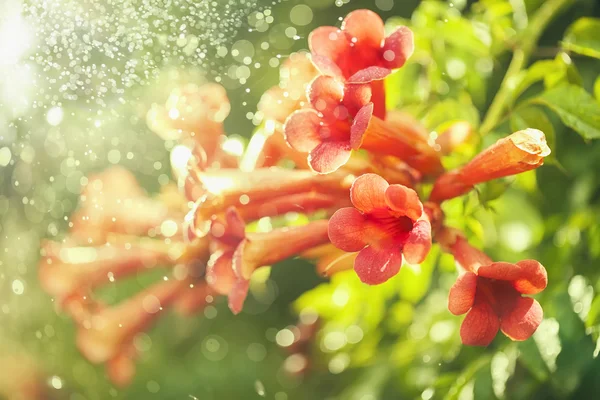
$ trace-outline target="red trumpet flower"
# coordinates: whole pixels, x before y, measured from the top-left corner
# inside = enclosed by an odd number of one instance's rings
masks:
[[[309,37],[309,44],[311,51],[314,55],[328,58],[338,66],[344,77],[348,78],[361,70],[371,67],[377,67],[388,70],[388,74],[394,69],[401,68],[414,51],[414,41],[412,31],[406,27],[401,27],[386,38],[383,21],[377,14],[369,10],[357,10],[347,15],[342,24],[341,29],[330,26],[319,27],[312,32]],[[320,68],[319,57],[312,61]]]
[[[423,211],[423,207],[415,191],[399,184],[389,185],[387,181],[376,174],[365,174],[355,180],[350,191],[353,207],[339,209],[331,218],[329,224],[329,236],[332,243],[339,249],[350,252],[359,251],[354,264],[354,268],[360,279],[367,284],[381,284],[399,272],[403,256],[410,263],[420,263],[425,259],[431,247],[431,226]]]
[[[327,174],[335,171],[348,162],[352,150],[364,149],[376,154],[395,156],[425,175],[439,174],[443,170],[438,154],[428,143],[426,138],[420,135],[414,135],[405,130],[401,130],[374,115],[374,105],[371,101],[371,89],[369,85],[357,83],[346,83],[329,76],[320,76],[313,81],[308,90],[309,99],[314,109],[300,110],[295,112],[288,118],[284,127],[285,136],[289,145],[296,150],[309,153],[308,162],[312,169],[318,173]]]
[[[275,229],[269,232],[245,232],[245,224],[236,209],[232,207],[227,210],[224,218],[214,220],[211,227],[211,236],[215,245],[214,251],[207,269],[207,281],[217,292],[228,295],[230,309],[236,314],[241,312],[249,287],[250,278],[255,270],[261,266],[270,265],[328,242],[327,229],[327,221],[314,221],[299,227]]]
[[[445,173],[436,180],[430,197],[431,201],[440,202],[444,200],[459,196],[468,192],[477,184],[531,170],[543,165],[544,157],[548,156],[551,151],[547,144],[544,133],[535,129],[525,129],[514,133],[505,138],[499,140],[493,145],[483,151],[462,167],[456,170]]]
[[[543,318],[543,310],[536,300],[521,295],[536,294],[544,290],[547,284],[547,274],[545,269],[538,261],[532,260],[519,261],[515,264],[504,262],[494,262],[483,253],[469,245],[462,236],[457,235],[450,249],[456,260],[466,271],[460,275],[449,294],[448,309],[455,315],[467,314],[461,326],[460,335],[464,345],[486,346],[490,344],[500,329],[511,340],[522,341],[528,339],[536,330]]]

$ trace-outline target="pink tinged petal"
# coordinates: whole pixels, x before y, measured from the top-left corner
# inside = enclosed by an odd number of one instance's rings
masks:
[[[542,291],[547,286],[547,274],[545,268],[538,262],[534,260],[524,260],[515,264],[504,262],[496,262],[489,265],[480,267],[477,272],[479,276],[497,280],[510,281],[516,290],[523,294],[536,294]]]
[[[415,223],[402,250],[404,256],[407,262],[413,264],[418,264],[424,261],[428,254],[432,246],[431,237],[431,226],[428,220],[421,220]]]
[[[385,282],[394,276],[398,273],[402,264],[402,255],[398,248],[390,246],[379,248],[372,246],[368,246],[360,251],[357,256],[354,265],[355,271],[362,282],[371,285],[377,285]]]
[[[407,27],[400,27],[398,29],[385,39],[382,55],[383,59],[383,65],[391,69],[396,69],[402,67],[406,61],[414,53],[414,41],[413,32]]]
[[[360,175],[353,183],[350,190],[351,200],[354,206],[359,210],[365,213],[369,213],[376,209],[387,209],[384,197],[384,193],[389,186],[388,182],[380,176],[372,173]]]
[[[385,193],[385,202],[391,209],[404,215],[415,221],[421,217],[423,213],[423,207],[418,195],[414,190],[399,184],[395,184],[388,187]]]
[[[313,110],[298,110],[291,114],[287,119],[284,126],[284,131],[285,139],[289,146],[298,151],[305,152],[310,152],[322,142],[319,132],[321,120],[317,112]]]
[[[228,305],[233,314],[238,314],[242,311],[243,305],[248,294],[249,287],[250,281],[243,279],[238,279],[233,286],[228,296]]]
[[[504,313],[501,317],[501,329],[504,334],[513,340],[520,341],[528,339],[536,330],[540,324],[543,318],[543,311],[539,303],[535,299],[524,297],[519,297],[513,308]]]
[[[376,66],[372,66],[361,70],[357,72],[348,78],[348,83],[355,83],[362,84],[385,79],[389,75],[393,72],[390,69]]]
[[[229,293],[234,285],[236,278],[232,265],[232,260],[233,252],[229,251],[224,253],[218,252],[212,254],[207,264],[206,275],[206,281],[212,288],[220,294],[225,295]]]
[[[373,103],[369,103],[360,109],[354,118],[351,128],[351,132],[350,143],[353,149],[359,149],[361,146],[363,141],[363,137],[369,126],[373,113],[374,107]]]
[[[309,153],[308,162],[313,171],[322,174],[326,174],[334,172],[337,170],[347,162],[351,155],[351,148],[347,142],[322,142]]]
[[[473,306],[463,321],[460,330],[461,339],[463,344],[473,346],[488,346],[494,339],[500,327],[500,321],[490,305],[486,302],[482,301],[478,301]]]
[[[382,46],[385,36],[384,24],[379,15],[372,11],[363,9],[350,12],[345,18],[342,25],[342,29],[356,39],[357,46],[367,46],[375,48],[379,48]]]
[[[522,273],[521,277],[513,282],[513,287],[522,294],[537,294],[546,288],[548,281],[547,273],[542,264],[535,260],[525,260],[517,262],[517,264],[521,269]]]
[[[355,252],[364,248],[367,242],[364,240],[366,219],[364,215],[354,208],[348,207],[337,210],[329,220],[328,229],[328,236],[333,245],[339,249],[349,252]]]
[[[319,76],[312,81],[308,88],[307,93],[308,98],[314,109],[324,114],[329,114],[341,103],[344,95],[344,86],[342,82],[332,77],[324,76]]]
[[[346,34],[337,28],[329,26],[322,26],[312,31],[308,38],[309,46],[312,54],[322,56],[329,58],[338,65],[341,60],[350,47],[350,42]]]
[[[347,108],[350,115],[355,116],[359,111],[363,107],[371,102],[372,92],[371,85],[365,84],[348,84],[348,82],[345,86],[343,102],[343,105]]]
[[[458,277],[455,283],[450,289],[448,303],[448,308],[451,313],[455,315],[461,315],[469,311],[472,307],[474,303],[477,286],[477,277],[474,273],[467,271]]]
[[[322,75],[329,76],[342,80],[344,79],[342,70],[329,58],[325,56],[316,54],[312,54],[311,59],[314,65],[319,71]]]
[[[245,237],[245,223],[239,213],[235,207],[229,207],[226,211],[225,216],[227,224],[226,230],[226,234],[241,240]]]

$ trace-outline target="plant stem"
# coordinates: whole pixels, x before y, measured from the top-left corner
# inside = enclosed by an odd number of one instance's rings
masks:
[[[577,0],[547,0],[537,11],[530,21],[526,29],[522,31],[520,39],[516,45],[511,62],[501,84],[500,88],[493,100],[486,114],[480,129],[481,135],[487,134],[496,126],[504,111],[511,96],[514,86],[514,80],[527,64],[531,55],[535,48],[540,36],[544,31],[546,27],[559,12],[573,3]]]

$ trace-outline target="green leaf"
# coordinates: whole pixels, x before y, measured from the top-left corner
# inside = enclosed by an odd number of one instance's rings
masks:
[[[555,131],[552,123],[544,111],[537,107],[526,107],[511,114],[510,123],[512,131],[517,131],[529,128],[534,128],[544,132],[548,146],[549,146],[552,152],[546,159],[550,161],[555,159],[556,139]]]
[[[600,138],[600,106],[589,93],[579,86],[565,84],[547,91],[538,97],[531,100],[532,103],[541,104],[546,106],[551,109],[560,117],[564,124],[576,131],[585,139],[595,139]]]
[[[512,103],[527,89],[536,82],[541,81],[549,74],[560,72],[563,67],[554,60],[542,60],[536,62],[530,66],[527,70],[523,71],[516,77],[515,82],[516,85],[512,92]]]
[[[483,355],[478,359],[470,363],[463,371],[449,390],[445,396],[443,400],[457,400],[459,397],[462,390],[475,376],[482,368],[488,367],[491,361],[491,356],[487,355]]]
[[[458,48],[479,56],[485,56],[489,55],[489,46],[481,40],[482,35],[476,31],[474,24],[469,20],[462,18],[458,18],[454,19],[450,19],[440,26],[440,33],[446,42]]]
[[[599,75],[595,82],[594,87],[594,94],[597,101],[600,102],[600,77]]]
[[[484,206],[491,201],[497,199],[505,193],[507,189],[511,186],[513,180],[507,180],[498,179],[489,181],[477,186],[477,191],[478,197],[480,204]]]
[[[431,107],[429,111],[425,116],[423,120],[424,124],[430,129],[437,130],[444,124],[453,121],[457,121],[461,120],[469,122],[474,127],[478,127],[480,122],[479,113],[468,98],[462,100],[448,99],[437,103]]]
[[[583,55],[600,59],[600,19],[596,18],[585,17],[578,20],[568,28],[562,46],[566,49]]]

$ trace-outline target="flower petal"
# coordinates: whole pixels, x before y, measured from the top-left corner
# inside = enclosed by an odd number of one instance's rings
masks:
[[[290,147],[301,152],[310,152],[322,142],[319,132],[321,119],[316,111],[312,110],[298,110],[290,115],[287,119],[284,126],[284,131],[285,139]]]
[[[356,209],[351,207],[338,209],[329,220],[328,231],[329,238],[334,246],[341,250],[349,252],[355,252],[364,248],[366,244],[364,238],[366,217]]]
[[[548,281],[547,273],[542,264],[535,260],[525,260],[517,262],[517,264],[521,269],[522,277],[513,282],[513,287],[522,294],[537,294],[546,288]]]
[[[311,57],[312,62],[314,65],[322,75],[329,76],[336,78],[343,81],[344,77],[340,68],[329,58],[325,56],[316,54],[312,54]]]
[[[383,283],[398,273],[402,264],[402,255],[398,248],[387,246],[379,248],[372,246],[368,246],[360,251],[357,256],[354,265],[355,271],[362,282],[370,285],[374,285]]]
[[[360,9],[349,13],[345,18],[342,25],[342,29],[356,39],[356,45],[361,47],[366,46],[378,49],[382,46],[385,36],[384,24],[379,15],[372,11],[364,9]]]
[[[477,271],[477,275],[483,277],[492,279],[508,281],[512,281],[518,279],[521,275],[521,271],[520,267],[515,264],[510,263],[506,262],[494,262],[488,265],[482,265]]]
[[[360,175],[353,183],[350,190],[351,200],[354,206],[359,210],[365,213],[369,213],[376,209],[387,209],[384,197],[384,193],[389,186],[388,182],[380,176],[372,173]]]
[[[547,284],[547,273],[542,264],[535,260],[524,260],[515,264],[504,262],[497,262],[479,268],[477,274],[483,277],[500,280],[510,281],[515,289],[521,293],[526,294],[536,294],[544,290]]]
[[[335,108],[340,105],[344,96],[344,86],[342,82],[332,77],[326,76],[319,76],[312,81],[308,88],[307,93],[308,98],[314,109],[324,114],[331,114]]]
[[[385,196],[384,196],[386,204],[394,211],[402,213],[414,221],[418,220],[423,215],[423,207],[418,195],[414,190],[399,184],[395,184],[389,186],[385,192]]]
[[[520,341],[526,340],[533,334],[540,324],[543,318],[543,311],[539,303],[535,299],[524,297],[519,297],[513,308],[501,316],[501,329],[504,334],[513,340]]]
[[[428,220],[421,220],[415,223],[402,250],[404,256],[407,262],[413,264],[418,264],[424,261],[428,254],[432,246],[431,237],[431,226]]]
[[[473,346],[488,346],[494,339],[500,327],[500,321],[490,305],[486,302],[482,301],[478,301],[473,306],[463,321],[460,330],[461,339],[463,344]]]
[[[348,109],[348,113],[353,116],[356,116],[360,109],[367,105],[371,102],[372,92],[371,85],[367,84],[350,84],[346,83],[345,86],[343,102],[343,105]]]
[[[317,173],[325,174],[333,172],[337,170],[347,162],[351,155],[351,148],[347,142],[338,142],[325,142],[321,143],[310,152],[308,160],[310,167]]]
[[[392,73],[390,69],[377,66],[371,66],[364,69],[360,70],[354,74],[348,79],[348,83],[358,83],[360,84],[369,83],[373,81],[382,80]]]
[[[401,27],[386,38],[383,48],[383,65],[388,68],[395,69],[402,67],[406,61],[414,52],[414,41],[413,32],[407,27]]]
[[[474,303],[477,286],[477,277],[474,273],[467,271],[458,277],[454,285],[450,288],[448,303],[448,308],[451,313],[455,315],[461,315],[469,311],[472,307]]]
[[[242,311],[243,305],[248,294],[249,287],[250,281],[243,279],[238,279],[233,286],[228,296],[228,305],[233,314],[238,314]]]
[[[220,294],[225,295],[230,293],[235,283],[236,277],[232,267],[232,261],[233,251],[228,251],[226,252],[217,252],[212,254],[207,264],[206,275],[206,280],[209,285]]]
[[[355,116],[351,128],[351,132],[350,143],[353,149],[359,149],[361,146],[363,141],[363,137],[368,128],[371,121],[373,115],[374,107],[373,103],[369,103],[361,108]]]
[[[344,59],[351,44],[347,35],[339,29],[331,26],[321,26],[312,31],[308,38],[309,46],[312,54],[326,57],[330,59],[341,68],[343,69]]]

